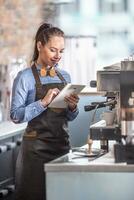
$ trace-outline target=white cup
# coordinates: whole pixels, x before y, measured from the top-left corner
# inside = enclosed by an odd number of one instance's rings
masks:
[[[116,114],[115,116],[115,111],[106,111],[101,114],[101,119],[106,121],[106,124],[107,126],[112,125],[114,124],[115,118]]]

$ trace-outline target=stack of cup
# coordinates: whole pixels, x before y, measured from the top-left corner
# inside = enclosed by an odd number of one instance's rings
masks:
[[[101,119],[106,121],[106,125],[109,126],[113,125],[115,121],[116,114],[115,111],[113,111],[107,110],[109,111],[104,111],[101,115]]]

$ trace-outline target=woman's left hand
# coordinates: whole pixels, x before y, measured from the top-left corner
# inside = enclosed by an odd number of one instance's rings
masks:
[[[65,102],[67,102],[68,106],[71,111],[74,111],[77,107],[77,105],[79,101],[79,99],[78,95],[77,95],[74,93],[73,92],[70,96],[66,96],[65,98]]]

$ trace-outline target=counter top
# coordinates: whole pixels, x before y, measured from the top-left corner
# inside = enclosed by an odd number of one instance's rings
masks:
[[[24,130],[25,130],[27,123],[16,124],[10,121],[8,121],[0,123],[0,140],[3,139],[7,139],[5,138],[12,137],[14,135],[18,134]]]
[[[48,172],[79,172],[77,171],[82,172],[134,172],[134,165],[128,165],[125,163],[116,163],[114,162],[114,158],[112,152],[110,152],[100,157],[95,159],[86,157],[81,157],[81,158],[77,156],[77,157],[72,153],[70,153],[55,160],[46,164],[45,165],[45,171]]]

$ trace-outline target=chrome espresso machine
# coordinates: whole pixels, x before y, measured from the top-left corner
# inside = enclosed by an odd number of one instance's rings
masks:
[[[124,60],[117,65],[113,65],[106,67],[102,70],[97,72],[97,82],[91,81],[91,87],[96,85],[97,89],[97,91],[103,93],[106,98],[106,101],[100,102],[92,102],[91,104],[84,107],[85,111],[89,111],[103,107],[107,107],[111,111],[115,111],[115,118],[113,124],[108,125],[102,120],[99,122],[95,123],[90,126],[90,140],[100,140],[100,144],[101,148],[107,151],[109,150],[109,141],[115,140],[114,148],[115,162],[126,162],[129,164],[134,164],[134,60]]]

